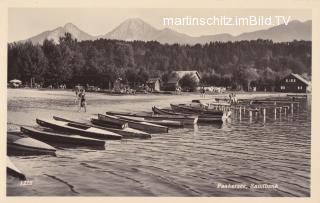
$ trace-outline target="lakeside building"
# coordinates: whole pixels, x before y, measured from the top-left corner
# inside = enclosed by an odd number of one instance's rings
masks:
[[[311,81],[309,81],[298,74],[291,73],[291,74],[282,79],[279,84],[277,88],[277,91],[282,92],[302,93],[312,92],[311,91]]]
[[[159,92],[160,90],[161,83],[161,79],[159,78],[151,78],[146,82],[148,83],[146,83],[149,88],[153,91]]]

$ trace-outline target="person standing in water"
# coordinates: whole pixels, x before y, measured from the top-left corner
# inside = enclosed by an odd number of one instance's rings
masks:
[[[83,89],[81,89],[79,95],[79,108],[78,112],[80,112],[81,108],[84,108],[84,112],[86,112],[86,106],[87,106],[85,94],[85,90]]]

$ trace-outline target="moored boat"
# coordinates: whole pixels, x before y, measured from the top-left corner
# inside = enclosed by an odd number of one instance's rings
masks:
[[[154,106],[152,109],[155,114],[166,115],[186,116],[194,116],[194,115],[198,117],[198,123],[218,122],[223,122],[228,116],[224,114],[223,116],[215,115],[202,114],[192,113],[187,114],[185,113],[179,113],[172,111],[174,110],[166,109],[161,109]]]
[[[103,127],[112,129],[116,129],[120,130],[127,129],[128,127],[128,123],[121,123],[123,124],[116,123],[104,122],[103,125]],[[68,122],[72,122],[71,120]],[[97,124],[100,126],[102,125]]]
[[[171,107],[174,112],[190,114],[194,114],[194,113],[198,114],[213,115],[219,116],[223,116],[224,112],[220,110],[208,109],[207,109],[200,107],[195,107],[189,106],[182,104],[177,105],[171,104],[170,105]]]
[[[127,127],[123,129],[121,129],[105,127],[104,122],[100,120],[91,118],[91,123],[94,125],[92,125],[85,123],[74,121],[68,119],[55,116],[53,118],[56,120],[60,121],[71,122],[84,126],[93,127],[105,130],[119,134],[120,135],[124,137],[122,138],[133,138],[146,139],[151,138],[151,135],[148,133],[138,130]],[[110,126],[108,123],[106,126]]]
[[[38,130],[34,128],[28,127],[21,127],[21,132],[28,135],[28,136],[41,141],[49,143],[54,143],[67,144],[81,146],[103,146],[105,145],[105,141],[97,139],[76,135],[68,135],[59,133],[47,132]]]
[[[174,115],[176,114],[168,115],[170,114],[165,115],[153,114],[151,115],[131,113],[121,112],[114,112],[108,111],[110,112],[105,112],[108,114],[122,116],[127,116],[131,117],[148,119],[148,122],[153,121],[169,120],[176,121],[180,121],[182,124],[187,125],[193,125],[197,123],[198,117],[196,116],[190,115],[192,116]]]
[[[8,132],[7,135],[7,153],[10,155],[44,155],[48,154],[51,155],[55,155],[56,149],[53,147],[45,143],[35,139],[25,136],[20,132]]]
[[[175,121],[167,119],[158,120],[154,120],[149,118],[143,117],[142,116],[130,115],[130,113],[126,114],[124,113],[106,112],[106,114],[111,115],[117,116],[117,117],[131,121],[138,122],[146,122],[154,124],[156,124],[169,127],[183,127],[183,123],[179,121]]]
[[[44,127],[47,127],[58,131],[74,133],[83,136],[92,138],[108,140],[107,139],[117,140],[122,139],[122,136],[116,133],[109,131],[89,126],[85,126],[78,123],[60,121],[54,120],[50,120],[36,119],[36,122],[40,125]]]
[[[160,125],[150,123],[141,121],[134,121],[123,118],[120,118],[116,116],[110,115],[105,114],[107,115],[98,114],[98,119],[106,122],[113,123],[128,123],[129,127],[140,130],[150,133],[167,133],[168,131],[168,127],[167,127]]]
[[[13,164],[8,156],[7,157],[6,162],[7,168],[6,166],[7,170],[7,174],[18,178],[21,180],[26,180],[26,178],[25,174],[24,174]]]

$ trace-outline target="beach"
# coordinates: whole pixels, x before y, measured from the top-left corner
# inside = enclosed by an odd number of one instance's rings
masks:
[[[110,95],[102,93],[98,93],[86,92],[87,104],[87,112],[78,112],[78,107],[75,101],[75,92],[68,90],[50,90],[28,89],[8,89],[8,119],[7,117],[8,130],[12,130],[19,129],[19,126],[24,125],[31,126],[35,125],[35,118],[51,118],[55,115],[78,120],[87,120],[94,115],[100,113],[104,113],[107,111],[142,112],[142,111],[151,112],[152,106],[165,107],[169,107],[171,103],[175,104],[191,102],[192,99],[202,99],[198,93],[182,93],[181,95],[148,94],[124,95]],[[286,96],[286,93],[263,93],[237,93],[237,99],[243,99],[265,97],[272,97]],[[222,93],[224,94],[208,95],[207,94],[205,99],[222,98],[228,98],[228,93]]]

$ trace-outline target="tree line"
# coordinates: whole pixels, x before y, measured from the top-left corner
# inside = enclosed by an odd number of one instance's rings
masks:
[[[167,81],[172,71],[179,70],[197,70],[202,77],[201,85],[232,87],[236,89],[248,89],[251,85],[260,86],[274,85],[283,77],[292,72],[311,77],[311,41],[298,41],[275,43],[270,40],[260,40],[229,42],[211,42],[203,45],[199,44],[194,45],[162,44],[155,41],[146,42],[142,41],[125,41],[102,39],[91,41],[78,41],[72,38],[71,34],[67,33],[61,38],[57,44],[50,40],[45,40],[42,45],[34,45],[30,42],[8,43],[8,81],[12,79],[19,79],[26,83],[32,80],[44,86],[63,84],[72,87],[77,84],[87,84],[107,88],[111,87],[114,81],[119,78],[132,87],[145,83],[150,77],[162,77],[163,82]]]

